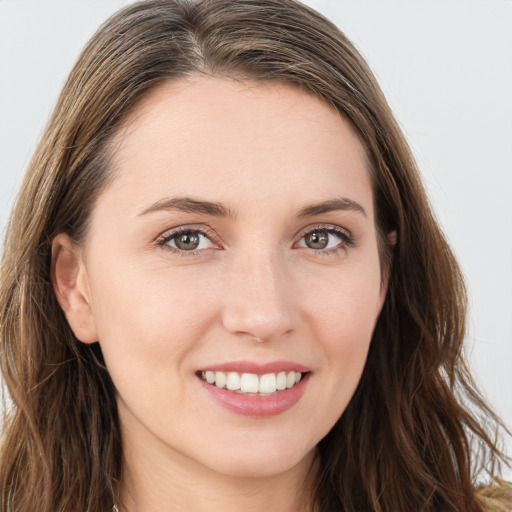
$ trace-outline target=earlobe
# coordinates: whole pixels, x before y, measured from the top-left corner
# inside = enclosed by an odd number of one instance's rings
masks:
[[[68,322],[76,337],[84,343],[93,343],[98,341],[98,337],[93,314],[91,308],[91,300],[87,273],[80,248],[75,245],[67,234],[61,233],[53,239],[52,244],[51,278],[54,290],[58,301],[66,316]]]
[[[391,251],[392,252],[393,252],[395,245],[396,247],[397,239],[397,232],[395,229],[387,234],[387,241],[390,247]]]

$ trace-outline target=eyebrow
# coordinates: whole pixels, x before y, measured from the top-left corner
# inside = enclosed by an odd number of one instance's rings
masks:
[[[220,203],[200,200],[189,197],[176,197],[174,198],[168,198],[160,200],[150,206],[141,212],[139,216],[148,214],[153,212],[165,210],[173,210],[185,212],[198,213],[219,217],[223,217],[234,216],[231,211]]]
[[[366,217],[367,217],[367,213],[363,206],[356,202],[348,198],[342,197],[307,206],[299,210],[296,217],[304,218],[336,211],[352,211],[360,213]]]
[[[173,210],[192,213],[198,213],[218,217],[235,217],[235,213],[222,204],[217,202],[213,202],[196,199],[189,197],[176,197],[159,200],[141,212],[139,216],[145,215],[153,212],[165,210]],[[336,211],[355,211],[367,217],[366,211],[362,205],[348,198],[341,197],[306,206],[300,209],[296,214],[298,218],[305,218]]]

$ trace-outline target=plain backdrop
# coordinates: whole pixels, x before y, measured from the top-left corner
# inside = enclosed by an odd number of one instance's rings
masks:
[[[309,4],[334,21],[352,40],[365,57],[375,73],[418,160],[428,192],[439,220],[459,259],[468,281],[470,296],[470,312],[467,347],[476,377],[490,402],[510,427],[512,423],[512,48],[512,0],[308,0]],[[27,164],[66,77],[85,42],[108,16],[127,2],[120,0],[0,0],[0,230],[4,229],[12,202]]]

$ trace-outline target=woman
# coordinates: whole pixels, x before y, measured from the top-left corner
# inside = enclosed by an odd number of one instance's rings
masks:
[[[294,1],[213,0],[200,2],[152,0],[130,6],[109,20],[89,42],[69,78],[25,178],[7,232],[1,279],[2,372],[13,401],[5,425],[1,464],[1,508],[7,512],[200,510],[359,511],[483,511],[486,499],[475,489],[472,463],[478,462],[492,475],[496,464],[507,461],[479,420],[483,416],[500,423],[476,392],[461,355],[465,318],[465,293],[461,273],[430,211],[412,156],[369,69],[344,35],[316,12]],[[481,457],[471,458],[471,443]]]

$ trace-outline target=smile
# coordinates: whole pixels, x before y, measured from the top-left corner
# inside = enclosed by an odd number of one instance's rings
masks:
[[[215,371],[203,371],[199,373],[202,380],[218,388],[236,392],[240,394],[245,394],[259,396],[265,396],[291,388],[300,382],[302,377],[302,373],[294,371],[283,371],[276,373],[267,373],[262,375],[258,375],[254,373],[246,373]]]

